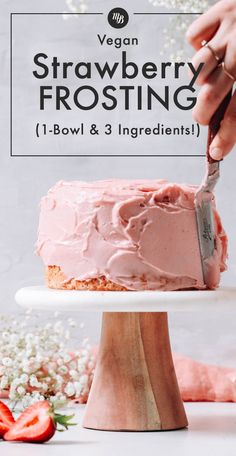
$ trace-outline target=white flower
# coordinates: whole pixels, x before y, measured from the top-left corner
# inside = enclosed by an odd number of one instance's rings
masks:
[[[8,377],[5,375],[3,375],[0,382],[0,389],[5,389],[8,385],[9,381],[8,383]]]
[[[91,371],[93,369],[95,365],[94,366],[94,361],[89,361],[88,363],[88,367]]]
[[[89,378],[87,374],[85,374],[80,377],[80,382],[82,386],[83,386],[87,385],[88,381],[88,377]]]
[[[29,376],[25,373],[21,375],[20,378],[21,383],[24,384],[28,382],[29,378]]]
[[[67,400],[67,396],[61,393],[58,393],[54,396],[50,396],[50,401],[53,405],[54,403],[55,408],[64,406],[66,404]]]
[[[62,374],[67,374],[68,373],[68,369],[67,366],[63,365],[59,367],[58,371]]]
[[[37,391],[35,391],[31,393],[32,401],[33,401],[32,403],[38,402],[39,401],[44,400],[44,396],[39,392]]]
[[[18,385],[16,392],[17,390],[17,393],[21,396],[23,396],[26,392],[25,388],[21,385],[19,387]]]
[[[26,408],[30,406],[31,404],[32,397],[31,396],[29,393],[25,393],[27,394],[22,398],[22,404],[23,408]]]
[[[57,374],[55,377],[56,382],[59,388],[62,386],[63,382],[63,377],[62,376]]]
[[[34,387],[38,387],[40,386],[40,382],[38,382],[38,380],[36,376],[34,375],[30,375],[29,382],[30,386]]]
[[[79,375],[78,371],[74,370],[76,369],[71,369],[69,372],[70,376],[74,379],[75,379],[75,380],[79,378]]]
[[[2,362],[3,366],[9,367],[12,366],[13,361],[12,360],[10,357],[6,357],[2,359]]]
[[[48,386],[47,383],[43,382],[41,383],[41,387],[44,393],[45,392],[48,390]]]
[[[67,319],[69,326],[74,327],[78,326],[77,325],[75,321],[76,320],[71,319],[73,318],[68,318],[68,321]]]
[[[75,393],[76,397],[79,397],[83,389],[83,387],[79,381],[75,381],[74,384],[75,389]]]
[[[177,15],[169,17],[169,25],[167,29],[163,31],[164,39],[164,43],[163,47],[174,50],[173,51],[168,58],[172,61],[182,61],[188,49],[185,44],[184,37],[184,33],[187,29],[193,19],[191,15]],[[187,0],[189,1],[181,0],[149,0],[152,5],[156,7],[164,7],[168,9],[175,10],[181,13],[190,13],[192,12],[199,13],[207,9],[211,4],[210,0],[201,0],[201,2],[198,0]],[[163,50],[159,53],[163,55]]]
[[[81,373],[85,370],[86,362],[85,363],[84,359],[78,359],[77,366],[78,372]]]
[[[74,351],[72,356],[69,352],[67,339],[71,337],[66,325],[72,328],[75,326],[74,320],[70,319],[64,324],[62,321],[53,323],[49,322],[41,326],[38,322],[38,316],[28,314],[29,322],[24,315],[24,321],[19,318],[14,320],[10,317],[0,317],[0,389],[9,389],[9,400],[16,402],[20,401],[23,408],[46,397],[48,400],[64,402],[69,398],[75,397],[79,398],[81,394],[83,394],[88,391],[88,386],[92,377],[92,372],[87,376],[87,370],[88,366],[94,367],[94,358],[90,353],[88,339],[84,340],[83,348]],[[31,318],[36,318],[37,322],[34,326]]]
[[[77,366],[77,363],[75,358],[74,360],[69,363],[70,369],[75,370],[76,370]]]
[[[30,369],[29,362],[28,360],[23,360],[22,364],[22,368],[23,372],[28,373],[30,373]]]
[[[67,362],[71,361],[71,356],[67,353],[66,352],[63,356],[64,362],[69,363]]]
[[[9,398],[11,401],[15,401],[16,400],[16,396],[15,391],[14,391],[11,389],[10,388],[9,394]]]
[[[13,379],[11,383],[11,388],[15,388],[22,383],[21,380],[22,379],[17,377]]]
[[[36,354],[36,362],[40,363],[44,362],[45,364],[47,362],[47,358],[45,356],[45,358],[41,355],[40,354]]]
[[[69,397],[71,397],[75,395],[75,388],[73,383],[72,382],[68,382],[64,389],[65,394]]]
[[[31,344],[34,340],[34,335],[32,333],[28,333],[27,335],[26,333],[25,339],[26,343],[30,343]]]

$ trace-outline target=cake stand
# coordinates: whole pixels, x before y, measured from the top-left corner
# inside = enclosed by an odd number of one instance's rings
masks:
[[[182,429],[188,425],[179,390],[173,363],[168,330],[167,311],[217,310],[221,308],[224,312],[236,308],[236,288],[221,288],[215,291],[189,291],[167,292],[150,291],[136,292],[113,292],[58,290],[52,290],[42,286],[21,288],[16,294],[15,298],[17,303],[24,307],[43,310],[86,311],[103,311],[102,327],[98,358],[93,381],[84,417],[83,426],[90,429],[120,431],[148,431]]]

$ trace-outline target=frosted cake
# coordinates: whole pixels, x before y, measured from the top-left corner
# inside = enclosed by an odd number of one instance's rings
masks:
[[[61,181],[56,184],[41,201],[37,247],[37,253],[42,258],[46,271],[46,282],[49,287],[59,289],[118,290],[164,290],[205,289],[203,278],[194,206],[195,186],[169,183],[163,180],[107,180],[94,182],[67,182]],[[226,269],[227,239],[218,214],[214,206],[215,232],[215,251],[210,263],[212,280],[209,288],[216,289],[220,280],[220,273]]]

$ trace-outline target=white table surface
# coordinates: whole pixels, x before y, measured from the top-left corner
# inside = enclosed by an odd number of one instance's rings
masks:
[[[84,406],[77,406],[72,410],[76,415],[76,421],[80,424],[65,432],[56,434],[51,441],[43,445],[4,442],[0,440],[0,454],[4,456],[115,456],[181,456],[236,456],[236,404],[228,403],[186,403],[185,406],[189,422],[189,429],[176,431],[156,432],[112,432],[83,429],[81,423],[84,411]]]
[[[216,290],[192,291],[140,291],[136,292],[128,291],[104,291],[56,290],[50,289],[45,286],[32,286],[20,289],[16,292],[15,299],[18,304],[23,307],[40,310],[55,311],[68,311],[77,312],[81,311],[124,312],[152,312],[175,311],[201,311],[212,310],[232,311],[236,309],[236,287],[221,287]]]

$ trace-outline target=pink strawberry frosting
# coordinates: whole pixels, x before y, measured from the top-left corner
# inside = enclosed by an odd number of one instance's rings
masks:
[[[189,288],[204,288],[194,205],[195,186],[169,183],[164,180],[114,180],[83,182],[79,181],[69,182],[60,181],[42,198],[38,232],[37,251],[46,266],[59,266],[68,280],[72,279],[83,280],[104,276],[108,279],[131,290],[173,290]],[[225,270],[227,239],[215,208],[216,249],[212,258],[212,279],[211,288],[217,287],[220,279],[220,272]]]

